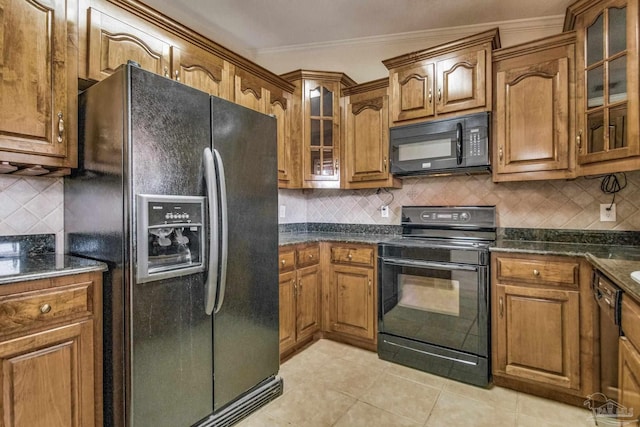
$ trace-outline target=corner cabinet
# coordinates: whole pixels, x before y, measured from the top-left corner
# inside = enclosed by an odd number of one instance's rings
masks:
[[[493,125],[493,182],[523,180],[564,179],[576,177],[574,136],[575,98],[575,33],[571,32],[495,51],[493,66],[495,73],[495,87]]]
[[[577,76],[576,99],[576,142],[578,153],[578,163],[581,175],[621,172],[640,168],[640,147],[639,130],[640,126],[639,97],[640,84],[638,50],[638,0],[581,0],[568,6],[564,30],[575,29],[577,36],[576,63]]]
[[[344,152],[343,183],[342,188],[350,189],[388,187],[401,187],[401,181],[390,174],[389,140],[389,112],[388,79],[386,78],[343,89],[342,95],[345,119],[344,134]]]
[[[280,76],[295,85],[291,130],[291,146],[297,146],[300,158],[301,188],[341,188],[341,120],[340,97],[342,89],[355,85],[355,82],[343,73],[299,70]]]
[[[376,308],[377,294],[375,262],[378,248],[374,245],[335,243],[327,243],[328,255],[327,275],[323,301],[323,310],[325,318],[325,331],[328,337],[347,342],[375,351],[377,340],[377,312]]]
[[[493,252],[492,259],[492,354],[494,384],[570,403],[581,404],[585,396],[597,391],[593,370],[595,314],[594,304],[590,290],[590,269],[586,261],[580,258],[498,253]]]
[[[0,294],[0,375],[3,379],[0,401],[0,418],[3,426],[65,427],[74,426],[102,426],[102,273],[82,274],[3,285]]]
[[[410,53],[383,61],[389,72],[391,103],[391,120],[393,125],[398,125],[433,119],[439,116],[447,117],[461,112],[470,113],[491,110],[492,104],[491,76],[492,72],[491,59],[492,51],[500,47],[498,28],[420,51]]]
[[[0,67],[0,161],[0,173],[59,176],[70,173],[69,167],[76,167],[77,127],[77,9],[75,1],[55,0],[10,0],[3,2],[0,29],[3,35],[0,46],[3,61]]]
[[[279,253],[279,309],[280,351],[281,359],[300,345],[304,345],[314,337],[315,333],[320,331],[320,301],[321,279],[320,256],[319,243],[281,247]]]

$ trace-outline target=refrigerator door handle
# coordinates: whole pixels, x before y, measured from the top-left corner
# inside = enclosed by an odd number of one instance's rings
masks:
[[[218,248],[218,212],[217,183],[213,155],[211,149],[208,147],[204,149],[203,158],[204,174],[206,186],[208,204],[209,220],[209,236],[210,240],[209,249],[208,272],[205,287],[205,310],[207,315],[211,315],[214,310],[218,278],[218,263],[219,259]]]
[[[218,299],[215,305],[214,313],[218,313],[220,310],[224,301],[226,286],[227,263],[228,255],[228,210],[226,190],[226,184],[224,167],[221,155],[215,148],[213,151],[219,186],[220,216],[221,229],[220,232],[221,236],[220,265],[220,274],[218,295]]]

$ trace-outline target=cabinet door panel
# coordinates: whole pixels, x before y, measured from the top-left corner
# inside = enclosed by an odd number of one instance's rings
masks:
[[[332,288],[332,294],[330,311],[331,321],[331,327],[333,331],[367,339],[374,339],[374,330],[373,326],[374,320],[373,288],[373,273],[372,269],[338,266],[333,266],[331,280]]]
[[[320,277],[320,270],[319,265],[316,265],[298,270],[297,297],[297,339],[298,341],[314,334],[320,327],[319,293],[321,284]]]
[[[640,354],[626,337],[621,337],[619,341],[619,373],[618,382],[619,390],[618,403],[628,409],[634,408],[634,414],[640,406]]]
[[[234,92],[234,102],[250,109],[264,113],[267,112],[266,90],[263,86],[262,82],[256,77],[250,76],[240,72],[235,75]]]
[[[225,99],[229,99],[229,90],[230,86],[229,71],[222,59],[194,46],[180,49],[174,46],[171,49],[171,55],[172,73],[171,77],[185,84],[215,96]]]
[[[462,54],[444,60],[438,61],[436,73],[437,77],[437,105],[436,110],[438,114],[480,107],[484,107],[486,103],[486,86],[485,82],[486,74],[486,50],[483,49]]]
[[[296,303],[295,298],[296,278],[295,271],[279,274],[279,310],[280,352],[282,353],[292,347],[296,341]]]
[[[124,22],[110,16],[96,9],[89,8],[89,29],[90,33],[88,49],[88,78],[98,81],[110,75],[119,66],[131,60],[139,64],[141,68],[159,74],[169,76],[170,44]]]
[[[416,65],[395,71],[392,74],[391,88],[392,92],[392,121],[394,122],[432,116],[434,113],[434,106],[433,102],[434,92],[433,88],[434,84],[434,64],[428,63],[429,64]]]
[[[347,151],[347,173],[349,182],[358,182],[376,180],[383,180],[388,178],[388,102],[388,97],[384,96],[347,105],[347,138],[345,146]]]
[[[496,369],[512,376],[570,389],[580,389],[579,355],[579,325],[576,321],[579,317],[579,292],[503,285],[496,286],[498,304],[497,331],[498,365]]]
[[[94,425],[94,399],[93,346],[92,322],[83,322],[7,341],[0,344],[0,375],[2,379],[2,418],[4,426],[27,427],[81,427]]]
[[[291,95],[287,93],[281,93],[279,96],[277,93],[269,92],[269,113],[276,117],[277,123],[277,135],[278,177],[279,183],[284,189],[290,184],[293,178],[293,167],[291,157],[292,146],[290,133],[291,109]]]
[[[2,3],[0,21],[0,149],[14,152],[62,157],[67,154],[67,132],[64,127],[73,125],[68,119],[67,104],[67,73],[76,71],[70,66],[68,68],[66,0],[25,1],[21,0],[7,0]]]
[[[569,169],[569,80],[568,73],[569,65],[566,57],[554,61],[497,73],[497,125],[498,158],[497,173],[507,173]]]

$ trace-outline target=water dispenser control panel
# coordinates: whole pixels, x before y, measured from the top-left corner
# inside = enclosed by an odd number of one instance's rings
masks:
[[[206,246],[204,219],[205,198],[198,196],[174,196],[141,194],[137,196],[137,282],[140,283],[204,271],[204,261]]]

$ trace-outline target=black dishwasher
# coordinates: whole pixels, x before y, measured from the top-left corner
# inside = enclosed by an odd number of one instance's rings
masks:
[[[599,358],[600,392],[604,394],[609,399],[618,400],[618,341],[621,329],[620,323],[621,315],[621,299],[622,291],[598,270],[594,270],[592,282],[592,289],[595,300],[598,305],[599,325]]]

